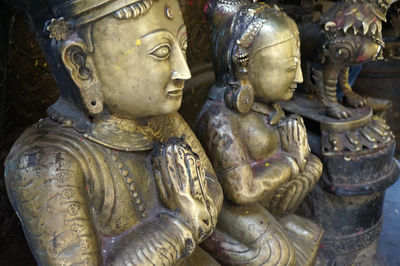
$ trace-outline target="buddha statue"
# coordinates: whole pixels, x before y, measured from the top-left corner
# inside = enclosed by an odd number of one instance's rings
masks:
[[[185,56],[187,46],[186,31],[178,1],[156,0],[68,0],[23,1],[30,20],[55,76],[60,92],[59,100],[48,109],[48,116],[26,130],[15,143],[5,163],[5,177],[9,198],[21,221],[27,241],[38,265],[172,265],[183,263],[194,251],[198,245],[213,232],[222,203],[222,191],[211,165],[195,135],[177,112],[181,104],[184,82],[191,77]]]
[[[223,265],[312,265],[315,261],[320,239],[322,235],[322,229],[312,222],[293,214],[298,206],[320,178],[322,171],[322,164],[316,156],[310,153],[305,125],[301,117],[297,115],[286,116],[278,102],[292,98],[297,83],[302,82],[302,74],[300,66],[299,38],[296,24],[276,6],[272,8],[265,4],[240,1],[232,1],[236,12],[220,7],[228,5],[230,1],[215,0],[208,3],[207,10],[211,22],[218,22],[213,24],[213,52],[216,83],[209,92],[209,98],[203,107],[197,122],[199,138],[216,172],[224,192],[225,201],[215,230],[211,237],[204,242],[203,246]],[[229,20],[222,10],[227,10],[231,14]],[[223,16],[222,20],[215,16]],[[243,3],[237,8],[238,2]]]

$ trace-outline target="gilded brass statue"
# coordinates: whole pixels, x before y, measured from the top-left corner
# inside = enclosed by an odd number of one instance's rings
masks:
[[[219,178],[226,199],[219,217],[217,228],[210,238],[204,242],[205,249],[224,265],[312,265],[315,259],[322,233],[320,227],[309,221],[292,214],[303,199],[318,181],[322,171],[322,165],[318,158],[310,153],[305,126],[301,117],[294,115],[286,117],[278,102],[290,99],[298,82],[302,82],[302,74],[300,66],[299,38],[296,24],[277,7],[272,8],[265,4],[258,4],[241,1],[216,0],[209,3],[207,8],[213,27],[213,47],[216,82],[209,93],[209,97],[198,119],[198,130],[199,136]]]
[[[56,77],[60,90],[60,99],[48,109],[49,116],[25,131],[13,147],[6,161],[6,183],[11,202],[21,220],[28,243],[39,265],[140,265],[175,265],[193,253],[197,245],[213,232],[222,203],[222,192],[209,161],[195,136],[177,111],[181,103],[184,81],[191,77],[185,58],[187,44],[185,27],[178,2],[162,0],[76,0],[72,1],[55,0],[25,2],[27,12]],[[45,33],[41,31],[46,20]]]
[[[382,22],[386,22],[386,13],[391,3],[398,1],[396,0],[339,0],[331,9],[327,11],[317,23],[305,25],[302,31],[302,42],[309,44],[302,47],[302,54],[310,61],[321,63],[321,69],[312,69],[312,75],[316,85],[316,95],[318,99],[323,105],[327,116],[337,119],[346,119],[353,115],[355,108],[366,106],[366,99],[353,91],[348,81],[349,75],[349,66],[356,65],[372,60],[382,58],[384,43],[382,37]],[[343,95],[343,102],[348,106],[353,108],[346,108],[338,102],[337,95],[337,84],[339,84]]]

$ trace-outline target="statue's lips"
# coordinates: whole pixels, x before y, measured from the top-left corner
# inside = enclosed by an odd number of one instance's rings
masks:
[[[183,88],[179,89],[173,90],[167,92],[168,96],[176,96],[174,97],[178,96],[181,96],[183,93]]]
[[[296,82],[295,84],[290,85],[289,90],[293,92],[296,90],[297,86]]]

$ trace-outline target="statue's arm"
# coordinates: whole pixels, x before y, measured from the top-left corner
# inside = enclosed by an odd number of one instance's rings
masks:
[[[91,213],[85,179],[80,166],[71,155],[51,147],[37,147],[25,152],[7,163],[5,172],[7,189],[12,204],[21,220],[26,238],[39,265],[70,265],[74,264],[95,265],[101,265],[101,257],[99,245]]]
[[[36,260],[39,265],[102,265],[101,243],[95,228],[92,213],[96,210],[91,210],[86,183],[82,169],[78,162],[69,154],[51,147],[38,147],[30,150],[8,162],[6,166],[6,181],[8,193],[13,206],[21,220],[26,237]],[[197,241],[187,226],[179,218],[166,214],[161,214],[125,233],[117,240],[113,246],[104,248],[111,251],[110,255],[106,256],[105,264],[118,265],[168,265],[173,265],[182,258],[190,255],[197,245]]]
[[[116,243],[106,261],[106,265],[175,265],[179,260],[188,256],[192,253],[197,244],[190,230],[179,219],[168,214],[161,214],[149,222],[139,226]]]
[[[240,134],[234,121],[224,114],[218,114],[209,118],[206,126],[200,136],[208,152],[209,157],[213,159],[213,165],[219,178],[226,197],[233,202],[241,204],[256,202],[275,191],[279,186],[287,181],[291,175],[291,169],[285,158],[270,158],[257,167],[251,165],[247,151]]]

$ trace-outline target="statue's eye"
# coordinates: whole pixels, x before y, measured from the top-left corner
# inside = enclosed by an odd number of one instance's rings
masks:
[[[292,66],[288,68],[287,67],[287,72],[292,72],[296,71],[297,67],[297,65],[294,65]]]
[[[169,44],[161,44],[152,49],[149,53],[157,58],[161,59],[165,59],[168,58],[171,52],[171,48]]]
[[[182,51],[185,53],[186,53],[188,45],[188,42],[186,37],[182,42],[181,47]]]

